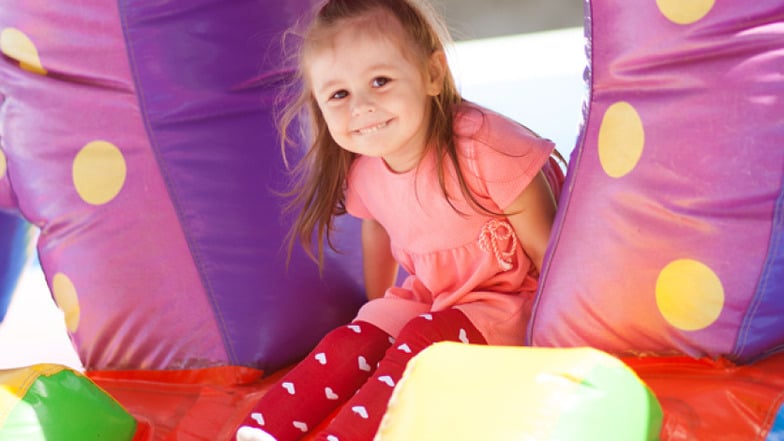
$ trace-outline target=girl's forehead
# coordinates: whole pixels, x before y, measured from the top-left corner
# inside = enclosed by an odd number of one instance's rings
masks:
[[[324,50],[334,50],[336,44],[366,43],[377,44],[395,44],[404,54],[411,50],[411,42],[401,24],[394,17],[382,12],[365,14],[361,16],[340,20],[327,27],[315,31],[307,41],[304,54],[305,59]]]
[[[354,32],[347,31],[339,33],[329,41],[324,42],[303,60],[303,74],[310,82],[312,87],[322,83],[328,83],[344,75],[365,74],[382,66],[389,67],[394,66],[398,67],[411,65],[418,66],[397,42],[385,35],[377,34],[364,38]]]

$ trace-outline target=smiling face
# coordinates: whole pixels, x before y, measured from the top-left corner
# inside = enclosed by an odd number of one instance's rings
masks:
[[[431,97],[440,94],[445,60],[442,52],[435,53],[421,63],[416,62],[417,50],[410,48],[404,52],[407,42],[401,25],[393,19],[354,20],[331,35],[328,43],[322,43],[306,57],[305,73],[315,100],[336,143],[346,150],[363,155],[382,158],[393,171],[402,172],[415,168],[427,144]]]

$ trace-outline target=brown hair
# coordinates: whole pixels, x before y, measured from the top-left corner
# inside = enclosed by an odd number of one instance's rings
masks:
[[[322,266],[325,241],[334,250],[331,238],[335,216],[345,214],[345,194],[347,175],[356,155],[339,147],[329,134],[328,128],[304,76],[304,68],[308,54],[330,39],[331,34],[351,20],[368,16],[373,13],[382,12],[399,21],[405,33],[407,49],[424,70],[431,55],[437,51],[444,51],[449,38],[446,27],[430,7],[415,0],[329,0],[318,10],[301,38],[297,59],[298,69],[294,84],[298,89],[298,95],[287,104],[278,121],[284,158],[293,178],[290,188],[283,194],[289,198],[287,210],[298,212],[288,236],[289,255],[295,241],[299,240],[309,255]],[[432,98],[427,146],[434,150],[440,186],[447,200],[452,204],[445,183],[446,163],[452,163],[463,194],[474,207],[486,212],[490,212],[479,203],[468,187],[458,162],[453,130],[453,119],[462,100],[450,70],[447,65],[440,94]],[[286,153],[287,147],[294,147],[298,145],[292,134],[292,128],[298,122],[305,125],[309,134],[309,145],[302,158],[291,168]]]

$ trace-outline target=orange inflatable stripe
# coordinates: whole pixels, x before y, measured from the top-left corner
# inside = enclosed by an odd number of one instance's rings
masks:
[[[262,379],[262,371],[239,367],[224,367],[186,371],[90,371],[86,375],[124,406],[126,410],[136,418],[139,424],[134,441],[161,441],[190,440],[219,441],[233,439],[233,433],[243,417],[266,391],[285,372],[284,370]]]
[[[235,384],[239,385],[257,382],[263,377],[264,372],[260,370],[241,366],[222,366],[202,369],[182,370],[117,370],[107,371],[93,370],[86,373],[88,377],[95,381],[132,380],[181,384],[211,384],[230,385]]]
[[[632,357],[623,359],[655,393],[664,411],[661,440],[739,440],[764,440],[774,423],[777,415],[784,403],[784,354],[779,354],[749,365],[736,365],[725,359],[693,359],[685,357]]]

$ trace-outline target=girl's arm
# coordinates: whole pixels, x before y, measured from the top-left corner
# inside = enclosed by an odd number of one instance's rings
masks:
[[[524,250],[540,273],[542,269],[543,261],[556,211],[556,202],[549,185],[541,170],[532,181],[517,197],[510,206],[504,210]]]
[[[363,220],[361,230],[364,278],[366,293],[369,300],[382,297],[387,289],[393,285],[397,277],[398,265],[393,256],[391,251],[389,234],[376,220]]]

